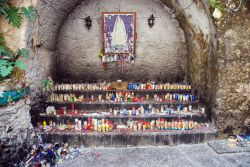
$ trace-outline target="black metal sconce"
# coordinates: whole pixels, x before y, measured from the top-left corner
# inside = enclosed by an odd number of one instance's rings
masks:
[[[152,15],[154,14],[150,15],[150,17],[148,19],[148,24],[150,27],[151,28],[154,24],[155,17]]]
[[[92,24],[92,20],[89,15],[88,17],[84,18],[86,27],[88,28],[88,30],[91,28]]]

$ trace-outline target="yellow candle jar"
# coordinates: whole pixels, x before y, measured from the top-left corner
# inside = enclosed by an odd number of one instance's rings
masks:
[[[101,127],[102,127],[102,131],[105,132],[106,127],[105,124],[102,124]]]
[[[112,131],[113,129],[113,125],[111,123],[109,126],[109,131]]]
[[[109,125],[107,124],[105,124],[105,129],[108,133],[109,129]]]
[[[189,124],[189,128],[191,131],[194,127],[193,121],[190,121]]]
[[[102,125],[98,125],[98,131],[101,132],[102,130]]]

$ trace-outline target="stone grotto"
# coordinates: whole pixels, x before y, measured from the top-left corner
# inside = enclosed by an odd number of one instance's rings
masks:
[[[16,50],[20,47],[26,48],[29,52],[29,59],[25,61],[27,67],[25,71],[25,87],[19,87],[17,92],[25,97],[9,101],[0,106],[0,165],[19,161],[28,154],[32,144],[41,142],[52,143],[68,143],[72,145],[82,145],[86,147],[103,146],[108,147],[154,145],[172,145],[188,143],[200,143],[219,138],[224,138],[229,134],[249,133],[250,121],[250,24],[250,7],[248,2],[238,10],[230,8],[229,2],[222,2],[226,9],[223,13],[223,19],[216,19],[209,0],[92,0],[27,0],[21,1],[15,0],[11,3],[17,6],[34,6],[37,16],[34,22],[25,21],[19,28],[13,28],[5,18],[0,17],[0,32],[4,37],[10,49]],[[5,92],[0,89],[0,104]],[[16,44],[12,45],[13,40]]]

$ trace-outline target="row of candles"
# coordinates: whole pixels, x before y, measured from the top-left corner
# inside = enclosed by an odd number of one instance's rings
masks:
[[[91,95],[90,98],[88,96],[87,98],[82,95],[70,94],[58,94],[52,93],[49,97],[49,101],[54,102],[64,102],[62,101],[69,102],[76,102],[97,101],[102,102],[106,101],[121,102],[121,101],[126,102],[137,102],[148,101],[152,99],[157,102],[170,101],[174,101],[172,100],[179,101],[196,101],[197,97],[191,94],[186,94],[170,93],[162,94],[164,95],[154,94],[152,98],[148,93],[144,96],[136,96],[134,92],[124,91],[120,91],[118,92],[114,92],[106,93],[104,97],[102,94],[96,95]]]
[[[191,85],[189,84],[182,84],[176,83],[172,84],[168,83],[161,83],[149,82],[147,83],[128,83],[127,85],[127,89],[130,90],[191,90]],[[73,84],[57,84],[54,86],[54,90],[112,90],[112,83],[110,82],[104,82],[102,83],[91,83]]]
[[[154,120],[156,119],[154,119],[150,121],[140,120],[136,121],[132,120],[128,120],[126,124],[114,124],[111,120],[102,118],[104,119],[89,118],[86,120],[81,120],[77,118],[76,118],[73,123],[69,121],[68,121],[64,124],[62,124],[56,125],[56,123],[52,121],[47,122],[43,120],[43,124],[42,126],[39,122],[37,127],[43,127],[44,129],[48,129],[55,128],[59,130],[78,130],[78,131],[82,130],[89,131],[110,132],[114,130],[115,128],[116,130],[123,129],[129,129],[134,131],[149,130],[191,130],[196,129],[202,126],[203,124],[198,123],[191,120],[175,120],[169,121],[166,119],[161,118]],[[83,121],[83,125],[82,124]]]
[[[198,112],[205,113],[205,108],[203,107],[197,110],[194,110],[191,104],[187,107],[182,106],[181,104],[177,106],[177,111],[176,109],[175,111],[173,106],[163,105],[161,105],[160,108],[153,107],[152,105],[148,105],[147,107],[141,106],[137,108],[134,106],[130,109],[126,109],[116,108],[112,109],[111,107],[109,110],[108,115],[115,115],[113,116],[122,115],[136,116],[145,115],[163,115],[163,114],[167,115],[171,115],[174,113],[180,113],[178,112],[186,113],[191,112],[193,113]],[[57,115],[57,113],[54,106],[48,106],[46,109],[46,114],[49,115]],[[62,115],[66,115],[67,114],[67,110],[66,107],[62,107],[58,114]],[[71,109],[71,113],[75,114],[79,114],[77,110],[72,111]],[[105,115],[107,115],[107,112],[105,112]]]
[[[160,108],[153,107],[152,105],[148,105],[147,107],[141,106],[137,108],[133,106],[132,109],[126,110],[128,109],[110,109],[109,112],[110,114],[115,116],[120,115],[138,116],[143,115],[171,115],[174,113],[183,112],[185,113],[199,111],[197,110],[193,110],[192,104],[187,107],[182,106],[184,105],[178,105],[176,110],[175,111],[173,106],[163,105],[161,105]],[[205,108],[201,108],[201,112],[203,113],[205,112]]]

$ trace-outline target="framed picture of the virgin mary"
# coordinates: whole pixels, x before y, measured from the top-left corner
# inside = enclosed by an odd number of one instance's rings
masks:
[[[135,53],[136,30],[136,13],[134,12],[103,12],[102,15],[102,21],[103,49],[104,55],[117,54],[130,54],[134,55]]]

